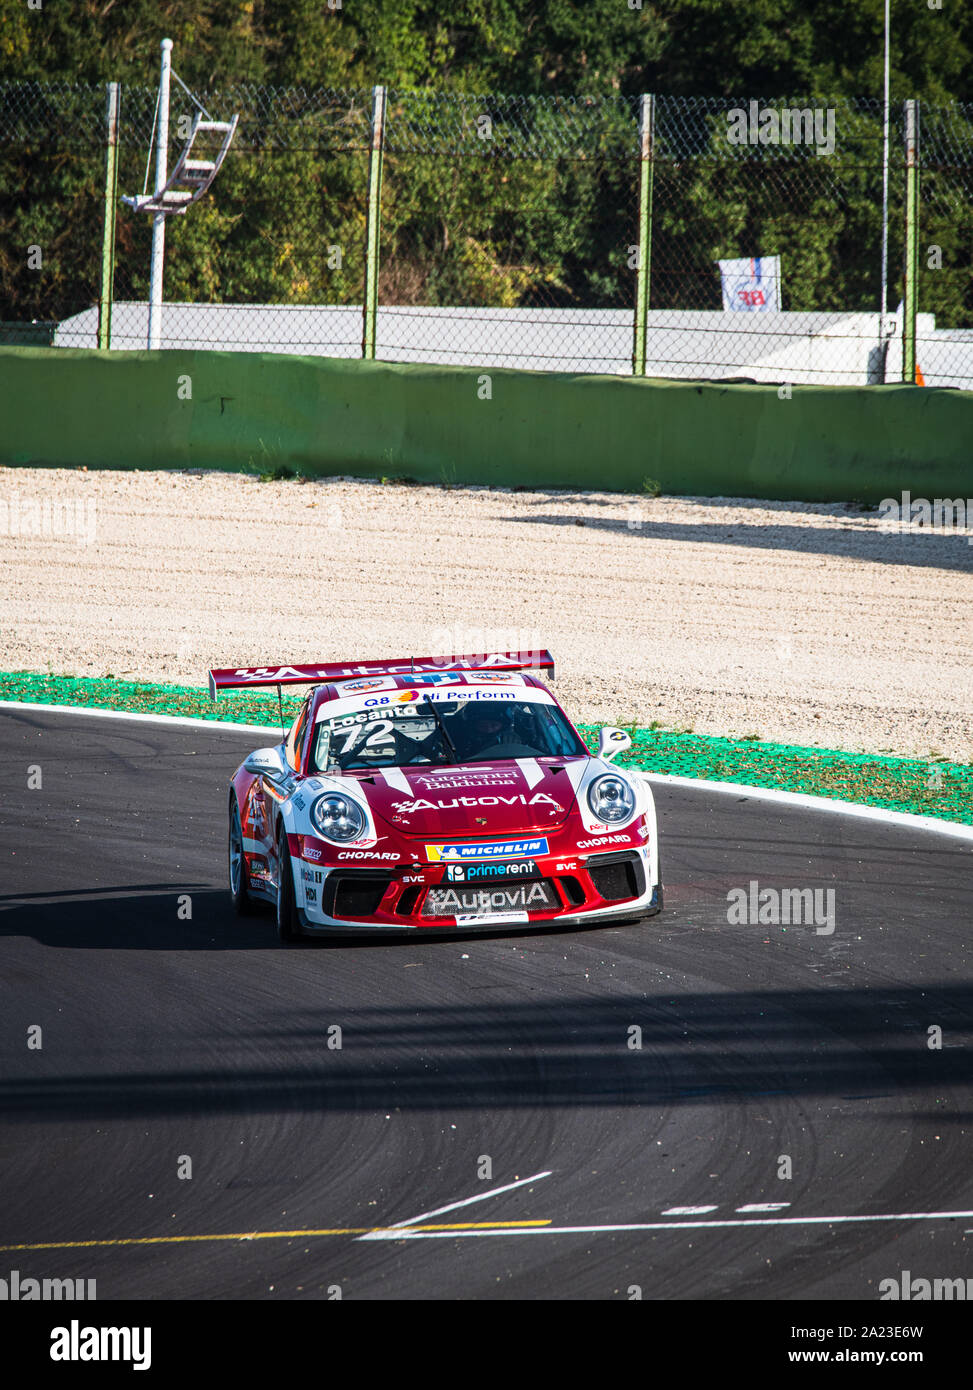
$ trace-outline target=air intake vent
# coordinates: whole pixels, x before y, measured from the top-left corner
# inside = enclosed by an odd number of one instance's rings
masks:
[[[599,856],[587,861],[586,868],[597,891],[605,901],[619,901],[641,896],[645,890],[645,876],[641,858],[635,853],[626,855]]]
[[[333,893],[333,907],[328,908],[326,898],[322,905],[328,915],[345,918],[362,918],[374,915],[391,881],[391,874],[350,873],[329,875],[327,886]]]

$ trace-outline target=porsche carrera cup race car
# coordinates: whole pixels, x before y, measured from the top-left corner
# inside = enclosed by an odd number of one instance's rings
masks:
[[[537,671],[553,676],[553,660],[546,651],[525,662],[516,654],[210,671],[210,696],[229,689],[312,685],[293,724],[279,745],[255,750],[232,777],[228,800],[229,889],[235,910],[247,915],[264,903],[274,907],[281,941],[368,931],[497,929],[631,921],[656,915],[664,905],[655,810],[650,790],[640,775],[613,767],[610,760],[632,743],[623,729],[602,728],[594,757]]]

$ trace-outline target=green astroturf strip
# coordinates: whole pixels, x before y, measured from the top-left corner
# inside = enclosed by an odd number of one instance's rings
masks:
[[[647,771],[799,792],[973,825],[973,765],[883,755],[859,754],[628,726],[634,746],[618,763]],[[214,705],[206,690],[145,682],[0,672],[0,699],[171,715],[279,727],[276,692],[227,692]],[[283,693],[284,719],[291,720],[300,704],[301,694]],[[596,747],[597,727],[579,726],[591,749]]]

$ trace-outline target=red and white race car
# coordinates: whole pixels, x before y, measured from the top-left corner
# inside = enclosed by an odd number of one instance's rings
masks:
[[[630,746],[628,734],[617,728],[601,729],[598,756],[593,756],[537,671],[553,674],[553,659],[545,653],[442,657],[381,662],[210,671],[210,691],[296,684],[313,685],[283,742],[253,752],[234,775],[229,794],[229,886],[236,912],[248,914],[259,901],[274,905],[281,940],[360,931],[489,929],[638,920],[660,912],[663,901],[654,799],[640,775],[611,767],[610,759]]]

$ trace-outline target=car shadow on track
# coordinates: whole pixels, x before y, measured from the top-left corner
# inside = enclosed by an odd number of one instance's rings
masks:
[[[540,935],[588,933],[598,929],[597,925],[577,923],[484,931],[385,930],[364,935],[337,935],[308,939],[292,946],[282,946],[277,937],[273,911],[269,907],[248,918],[235,916],[226,890],[192,882],[186,885],[148,884],[0,896],[0,936],[27,936],[53,948],[112,950],[252,950],[309,951],[335,949],[376,949],[407,946],[414,949],[418,941],[469,941]]]
[[[224,1020],[213,1034],[201,1037],[195,1016],[183,1037],[191,1039],[188,1055],[168,1035],[134,1059],[118,1054],[108,1072],[95,1067],[47,1077],[33,1073],[0,1079],[0,1105],[8,1123],[210,1113],[376,1113],[573,1107],[666,1109],[754,1104],[765,1117],[778,1106],[817,1098],[836,1101],[835,1123],[845,1114],[867,1114],[873,1124],[901,1126],[910,1117],[936,1123],[936,1138],[968,1120],[973,1050],[962,1045],[931,1054],[922,1031],[932,997],[938,1017],[961,1024],[969,1018],[970,988],[945,982],[919,987],[731,990],[521,997],[520,990],[504,999],[423,1004],[416,996],[396,1005],[349,1001],[339,1009],[345,1043],[339,1052],[328,1048],[335,1008],[321,1008],[319,979],[306,989],[293,971],[280,978],[286,994],[278,1010],[265,1003],[263,1019]],[[637,1051],[628,1045],[634,1020],[642,1031]]]
[[[226,891],[191,882],[185,885],[161,884],[121,885],[117,887],[19,895],[0,898],[0,936],[29,936],[44,945],[59,949],[218,950],[263,949],[277,944],[272,919],[259,917],[241,919],[234,916]]]

